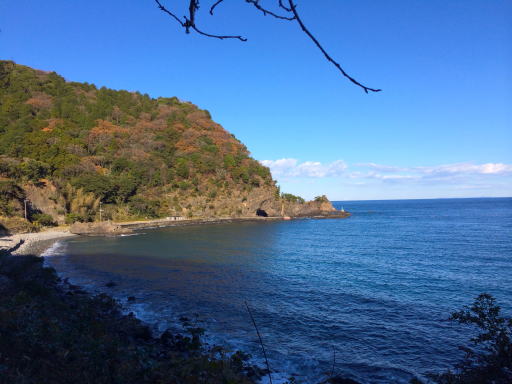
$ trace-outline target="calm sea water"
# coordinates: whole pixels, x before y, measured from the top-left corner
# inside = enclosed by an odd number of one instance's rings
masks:
[[[245,300],[251,306],[265,343],[275,378],[285,378],[294,373],[301,382],[314,382],[331,370],[335,350],[335,370],[342,375],[367,383],[406,383],[413,377],[452,366],[462,356],[457,346],[467,342],[468,330],[446,321],[450,313],[471,302],[481,292],[492,293],[509,314],[512,308],[512,198],[496,199],[463,199],[343,202],[334,204],[354,214],[347,220],[302,220],[265,223],[246,223],[147,230],[135,236],[112,238],[77,238],[61,243],[50,251],[48,260],[63,276],[94,291],[108,291],[127,305],[128,309],[158,328],[177,327],[179,316],[189,317],[208,330],[207,340],[251,353],[256,361],[261,361],[261,353],[256,334],[244,305]],[[110,280],[118,284],[110,290],[104,286]],[[136,303],[127,304],[127,296],[136,296]]]

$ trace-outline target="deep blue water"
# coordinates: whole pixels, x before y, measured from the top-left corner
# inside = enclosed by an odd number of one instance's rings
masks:
[[[124,303],[129,295],[138,299],[127,308],[158,328],[176,327],[178,317],[183,315],[195,319],[208,330],[208,340],[250,352],[258,362],[262,360],[254,329],[244,305],[245,299],[249,302],[263,337],[275,376],[283,378],[293,373],[302,382],[313,382],[332,369],[333,348],[336,352],[336,372],[364,383],[406,383],[413,377],[452,366],[462,356],[456,346],[467,343],[469,331],[445,320],[450,313],[471,302],[481,292],[492,293],[508,314],[512,308],[512,198],[495,199],[462,199],[342,202],[334,204],[354,214],[347,220],[302,220],[262,223],[227,224],[148,230],[136,236],[112,238],[77,238],[61,243],[48,260],[62,274],[94,291],[108,291]],[[110,290],[103,285],[114,280],[118,285]]]

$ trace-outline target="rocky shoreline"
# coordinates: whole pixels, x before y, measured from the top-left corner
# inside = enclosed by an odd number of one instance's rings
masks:
[[[247,363],[248,357],[239,351],[229,355],[220,347],[205,347],[201,341],[201,336],[204,331],[189,324],[184,324],[184,334],[177,334],[166,331],[157,336],[151,334],[151,330],[132,314],[124,315],[119,304],[106,294],[91,295],[79,287],[59,278],[53,269],[44,266],[42,258],[34,256],[13,256],[0,251],[0,353],[2,364],[2,382],[17,383],[34,383],[38,382],[59,383],[71,382],[76,383],[162,383],[166,382],[187,383],[198,382],[223,383],[228,382],[255,383],[266,371]]]
[[[66,229],[60,228],[58,229],[50,229],[45,231],[32,233],[24,233],[16,234],[0,237],[0,251],[4,250],[5,251],[15,248],[11,253],[14,255],[24,255],[28,254],[35,255],[40,255],[56,241],[62,239],[77,236],[71,233]]]
[[[22,233],[3,236],[0,237],[0,250],[9,250],[16,247],[12,252],[13,255],[40,255],[54,244],[58,240],[79,235],[86,236],[117,236],[131,233],[137,230],[144,229],[185,226],[235,223],[250,222],[272,222],[285,220],[308,219],[338,219],[347,218],[351,216],[349,212],[336,211],[331,212],[326,212],[319,215],[309,215],[293,217],[230,217],[220,218],[186,219],[181,220],[163,219],[127,222],[76,223],[69,227],[60,227],[56,229],[48,229],[44,231],[31,233]]]
[[[182,319],[183,333],[175,333],[168,330],[158,335],[153,334],[150,328],[131,313],[123,314],[121,305],[106,294],[93,295],[57,276],[55,269],[44,266],[44,258],[30,255],[12,255],[8,252],[0,250],[0,354],[2,365],[2,382],[17,383],[33,383],[40,382],[59,383],[72,382],[77,384],[100,383],[211,383],[257,383],[269,373],[263,368],[250,363],[249,355],[239,351],[229,352],[221,346],[202,344],[202,335],[206,331],[187,319]],[[30,244],[70,236],[60,231],[53,231],[41,236],[29,236]],[[356,384],[353,380],[329,376],[323,383]]]
[[[231,223],[254,222],[272,222],[285,220],[306,219],[339,219],[351,217],[351,214],[347,212],[335,211],[319,215],[295,217],[236,217],[193,219],[174,220],[170,219],[161,219],[141,221],[126,222],[76,223],[69,227],[60,227],[56,229],[48,229],[44,231],[32,233],[22,233],[3,236],[0,237],[0,251],[4,251],[17,247],[12,252],[13,255],[40,255],[54,244],[58,240],[80,235],[85,236],[115,236],[132,233],[134,231],[144,229],[200,225],[224,224]]]

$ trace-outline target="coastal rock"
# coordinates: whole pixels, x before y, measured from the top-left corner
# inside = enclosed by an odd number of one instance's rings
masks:
[[[321,384],[360,384],[360,383],[354,380],[347,378],[343,378],[339,376],[334,376],[322,382]]]
[[[283,209],[283,214],[287,216],[294,217],[318,217],[345,218],[351,216],[347,212],[336,210],[330,201],[326,199],[317,200],[301,203],[292,203],[286,202]]]
[[[82,223],[76,222],[70,226],[69,232],[73,234],[92,236],[112,236],[131,233],[133,232],[132,230],[110,222],[90,223]]]

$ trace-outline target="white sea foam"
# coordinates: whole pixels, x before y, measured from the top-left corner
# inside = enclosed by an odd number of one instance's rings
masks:
[[[127,237],[136,236],[143,235],[146,233],[133,233],[129,234],[124,234],[118,235],[121,237]]]
[[[63,241],[57,241],[54,243],[48,248],[43,252],[41,254],[42,257],[46,257],[59,256],[64,254],[67,247],[65,242]]]

